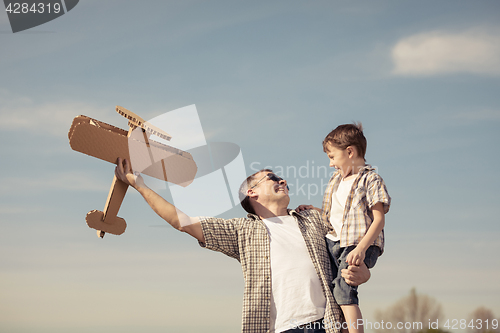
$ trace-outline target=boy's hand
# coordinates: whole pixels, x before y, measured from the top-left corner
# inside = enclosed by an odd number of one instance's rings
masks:
[[[364,261],[365,255],[365,251],[356,246],[348,255],[346,259],[346,261],[349,265],[353,265],[357,266],[361,265]]]
[[[299,205],[295,210],[298,212],[304,211],[305,210],[314,209],[320,212],[321,212],[321,209],[318,208],[311,205]]]

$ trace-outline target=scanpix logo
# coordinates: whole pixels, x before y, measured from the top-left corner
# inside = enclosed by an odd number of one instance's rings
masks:
[[[239,146],[230,142],[207,142],[195,104],[178,109],[167,112],[148,121],[148,123],[168,133],[172,138],[168,141],[151,134],[151,140],[171,146],[190,153],[197,165],[196,177],[190,185],[185,187],[170,183],[166,183],[170,191],[174,205],[180,210],[190,216],[217,216],[240,204],[239,191],[240,184],[246,179],[246,171],[242,153]],[[129,139],[129,152],[132,166],[144,164],[143,157],[148,155],[148,146],[133,144],[135,135],[131,135]],[[154,178],[144,177],[147,185],[157,190],[165,188],[165,182],[160,182]],[[151,155],[151,165],[163,157]],[[138,127],[135,131],[142,131]],[[168,159],[164,164],[169,164]]]
[[[58,1],[38,0],[35,1],[31,0],[4,0],[5,9],[8,16],[13,33],[29,29],[55,19],[63,15],[71,10],[78,4],[79,0],[62,0]]]

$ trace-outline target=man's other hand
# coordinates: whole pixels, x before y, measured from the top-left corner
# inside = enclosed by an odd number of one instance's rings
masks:
[[[371,275],[370,271],[367,267],[363,261],[362,265],[358,266],[350,266],[346,269],[341,270],[342,276],[345,279],[346,283],[352,286],[357,286],[364,283],[368,281]]]
[[[315,207],[311,205],[299,205],[295,210],[298,212],[304,211],[305,210],[314,209],[320,212],[321,212],[321,209]]]

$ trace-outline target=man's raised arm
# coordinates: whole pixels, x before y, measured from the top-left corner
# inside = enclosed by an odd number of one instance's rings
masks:
[[[143,178],[139,175],[137,176],[132,173],[130,163],[127,159],[118,158],[117,165],[115,172],[117,178],[136,189],[143,197],[150,206],[158,215],[175,228],[180,231],[188,233],[199,241],[204,243],[205,241],[199,220],[197,217],[189,217],[144,184]]]

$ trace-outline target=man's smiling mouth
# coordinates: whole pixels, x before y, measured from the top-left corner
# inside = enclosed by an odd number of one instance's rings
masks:
[[[280,190],[281,191],[285,192],[285,187],[281,186],[277,186],[275,187],[275,191],[277,194]]]

